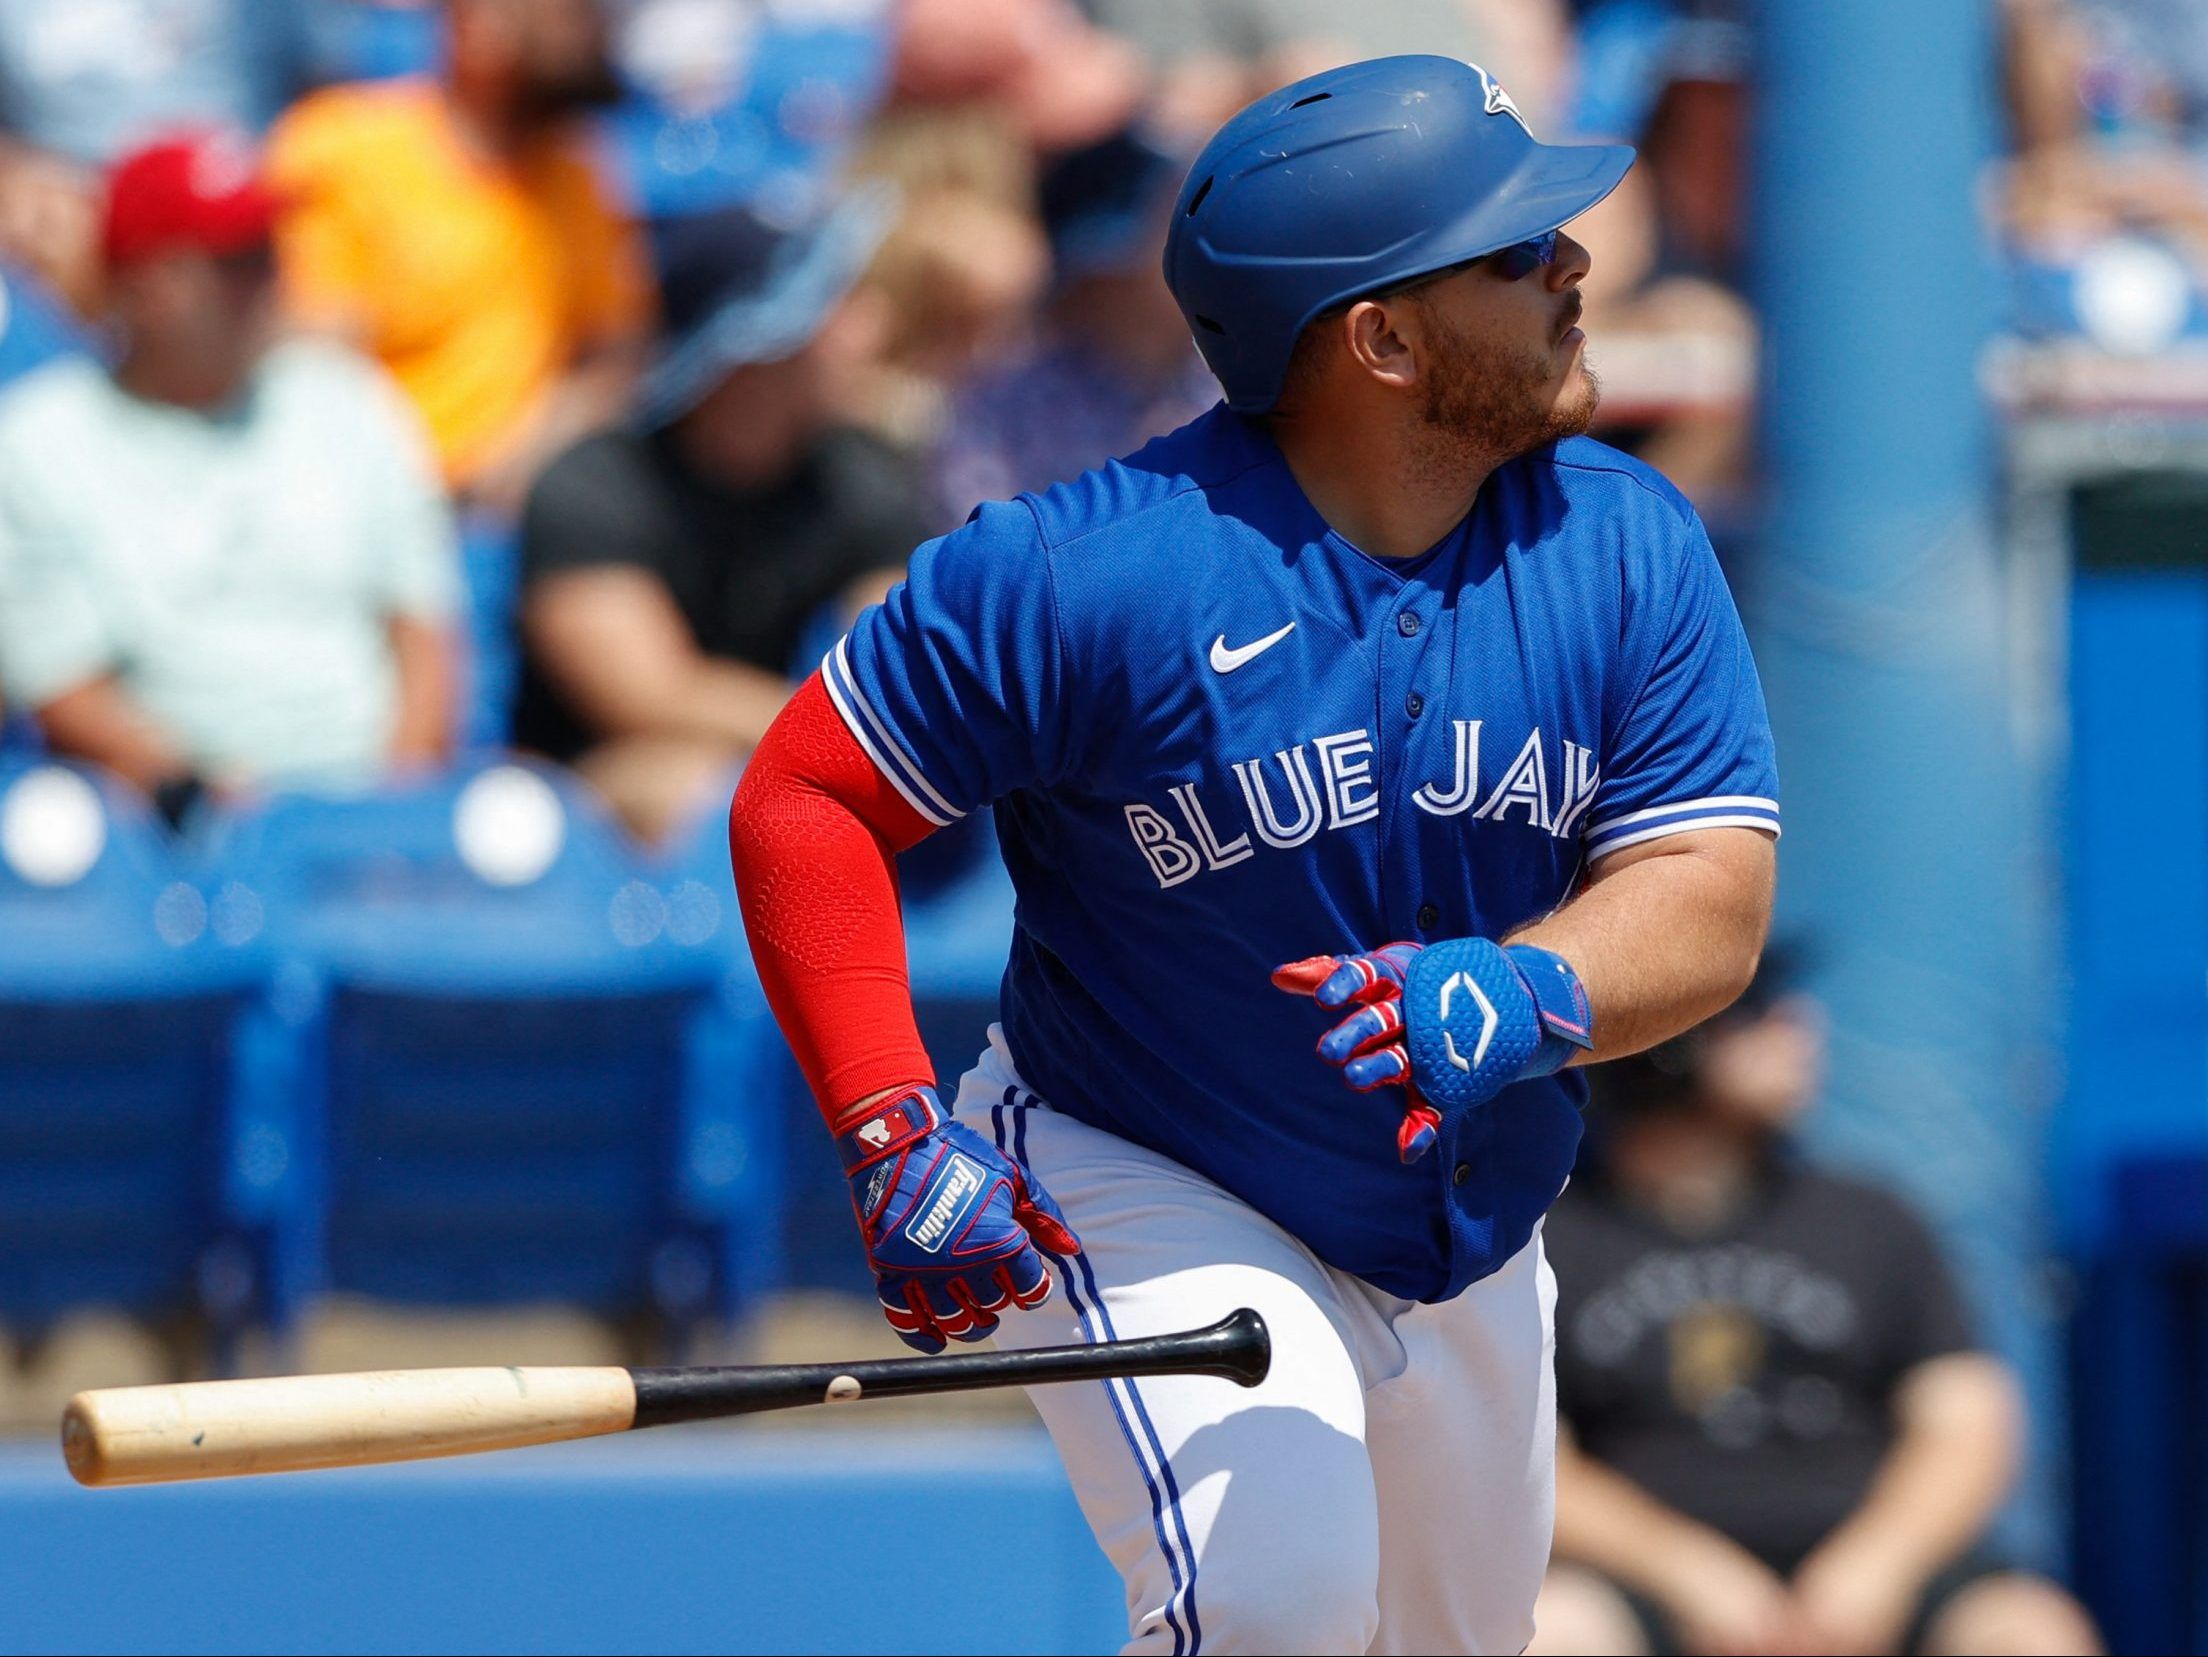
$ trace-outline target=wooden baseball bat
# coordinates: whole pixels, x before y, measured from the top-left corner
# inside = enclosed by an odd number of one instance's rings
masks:
[[[69,1470],[82,1485],[101,1487],[417,1460],[602,1435],[638,1428],[816,1404],[1037,1384],[1178,1374],[1211,1374],[1253,1388],[1270,1369],[1270,1336],[1260,1315],[1247,1307],[1206,1328],[1138,1339],[1020,1351],[989,1351],[864,1362],[758,1366],[477,1368],[378,1372],[173,1384],[87,1391],[70,1400],[62,1421],[62,1448]]]

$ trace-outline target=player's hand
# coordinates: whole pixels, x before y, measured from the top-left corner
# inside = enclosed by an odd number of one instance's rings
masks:
[[[1040,1250],[1064,1257],[1080,1252],[1078,1241],[1052,1199],[1025,1172],[974,1131],[944,1116],[933,1089],[921,1087],[875,1103],[837,1136],[885,1318],[907,1344],[925,1353],[941,1352],[947,1339],[976,1342],[993,1332],[1006,1305],[1031,1308],[1048,1301],[1053,1280]]]
[[[1360,955],[1315,957],[1278,967],[1271,976],[1276,988],[1312,996],[1325,1008],[1350,1010],[1318,1043],[1319,1056],[1342,1069],[1345,1081],[1359,1092],[1400,1085],[1408,1097],[1397,1145],[1404,1162],[1416,1161],[1436,1143],[1444,1115],[1481,1104],[1512,1082],[1551,1073],[1592,1045],[1592,1020],[1586,993],[1567,962],[1551,952],[1528,945],[1499,946],[1485,939],[1459,939],[1428,946],[1402,942]]]
[[[1352,1013],[1327,1031],[1318,1044],[1321,1057],[1341,1068],[1347,1085],[1362,1093],[1399,1085],[1406,1091],[1406,1108],[1397,1132],[1399,1155],[1406,1164],[1423,1156],[1437,1140],[1441,1116],[1422,1095],[1413,1077],[1404,1032],[1402,991],[1411,959],[1421,951],[1421,945],[1401,942],[1360,956],[1316,956],[1277,967],[1271,975],[1274,986],[1290,993],[1310,995],[1327,1009],[1352,1008]]]

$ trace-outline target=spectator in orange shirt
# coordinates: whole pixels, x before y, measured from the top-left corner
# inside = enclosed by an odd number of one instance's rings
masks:
[[[574,118],[617,97],[598,0],[447,0],[447,65],[442,79],[341,86],[307,97],[281,120],[270,141],[270,180],[288,204],[279,242],[291,309],[310,325],[337,330],[378,357],[419,407],[450,483],[473,503],[511,517],[543,461],[622,408],[641,358],[650,308],[645,251],[594,175]]]

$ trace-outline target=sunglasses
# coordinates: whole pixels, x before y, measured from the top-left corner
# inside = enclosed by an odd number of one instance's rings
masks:
[[[1552,230],[1531,239],[1335,303],[1313,317],[1315,321],[1339,316],[1360,301],[1387,299],[1408,293],[1471,269],[1487,266],[1504,281],[1515,282],[1555,261],[1560,231]]]
[[[1560,231],[1552,230],[1528,240],[1435,270],[1334,305],[1321,315],[1334,316],[1360,300],[1378,300],[1411,292],[1469,270],[1486,266],[1503,280],[1514,282],[1555,261]]]
[[[1501,249],[1474,262],[1487,264],[1506,281],[1517,281],[1539,268],[1552,264],[1556,256],[1559,232],[1553,229],[1537,237]]]

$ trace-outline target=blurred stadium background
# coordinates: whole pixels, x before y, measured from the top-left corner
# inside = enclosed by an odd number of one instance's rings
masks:
[[[829,1152],[747,967],[720,819],[750,717],[816,657],[894,554],[990,494],[1049,481],[1208,401],[1150,272],[1156,177],[1247,97],[1330,61],[1425,49],[1485,63],[1544,135],[1626,136],[1644,147],[1633,187],[1587,222],[1590,356],[1606,382],[1603,434],[1668,470],[1704,509],[1748,615],[1774,708],[1789,813],[1780,909],[1831,1027],[1808,1153],[1910,1198],[1945,1244],[1983,1337],[2024,1379],[2031,1443],[1999,1546],[2076,1589],[2117,1651],[2208,1651],[2208,49],[2196,0],[1085,0],[604,0],[613,81],[577,143],[600,204],[530,241],[497,214],[544,205],[529,158],[394,220],[342,250],[343,193],[421,159],[354,83],[384,83],[495,150],[500,88],[572,93],[556,35],[590,5],[484,0],[0,0],[0,772],[0,1427],[0,1647],[19,1650],[1098,1650],[1118,1643],[1118,1595],[1023,1404],[899,1409],[366,1474],[93,1497],[67,1486],[49,1434],[70,1390],[189,1373],[883,1353]],[[408,705],[440,728],[344,767],[268,760],[163,708],[123,621],[92,669],[126,704],[82,707],[33,554],[78,534],[33,487],[67,464],[6,401],[127,352],[106,170],[183,126],[268,139],[283,297],[292,323],[384,360],[429,429],[433,573],[385,614]],[[635,373],[678,354],[699,298],[787,299],[768,244],[881,182],[902,204],[854,290],[869,318],[803,386],[746,380],[797,432],[711,499],[576,474],[567,443],[636,409]],[[664,542],[672,570],[694,534],[730,535],[762,573],[716,628],[692,626],[650,687],[585,683],[575,660],[652,634],[575,635],[562,595],[604,598],[582,537]],[[915,991],[946,1078],[978,1049],[1011,923],[1008,887],[981,831],[928,843],[905,872]],[[657,273],[659,295],[552,303],[530,382],[483,388],[414,335],[476,326],[531,260],[559,269],[585,219],[604,271]],[[976,1622],[922,1621],[849,1590],[851,1549],[992,1608]],[[137,520],[126,568],[225,533],[191,492]],[[958,1545],[898,1519],[918,1506],[958,1524]],[[455,430],[503,396],[508,430]],[[842,542],[789,527],[817,509]]]

